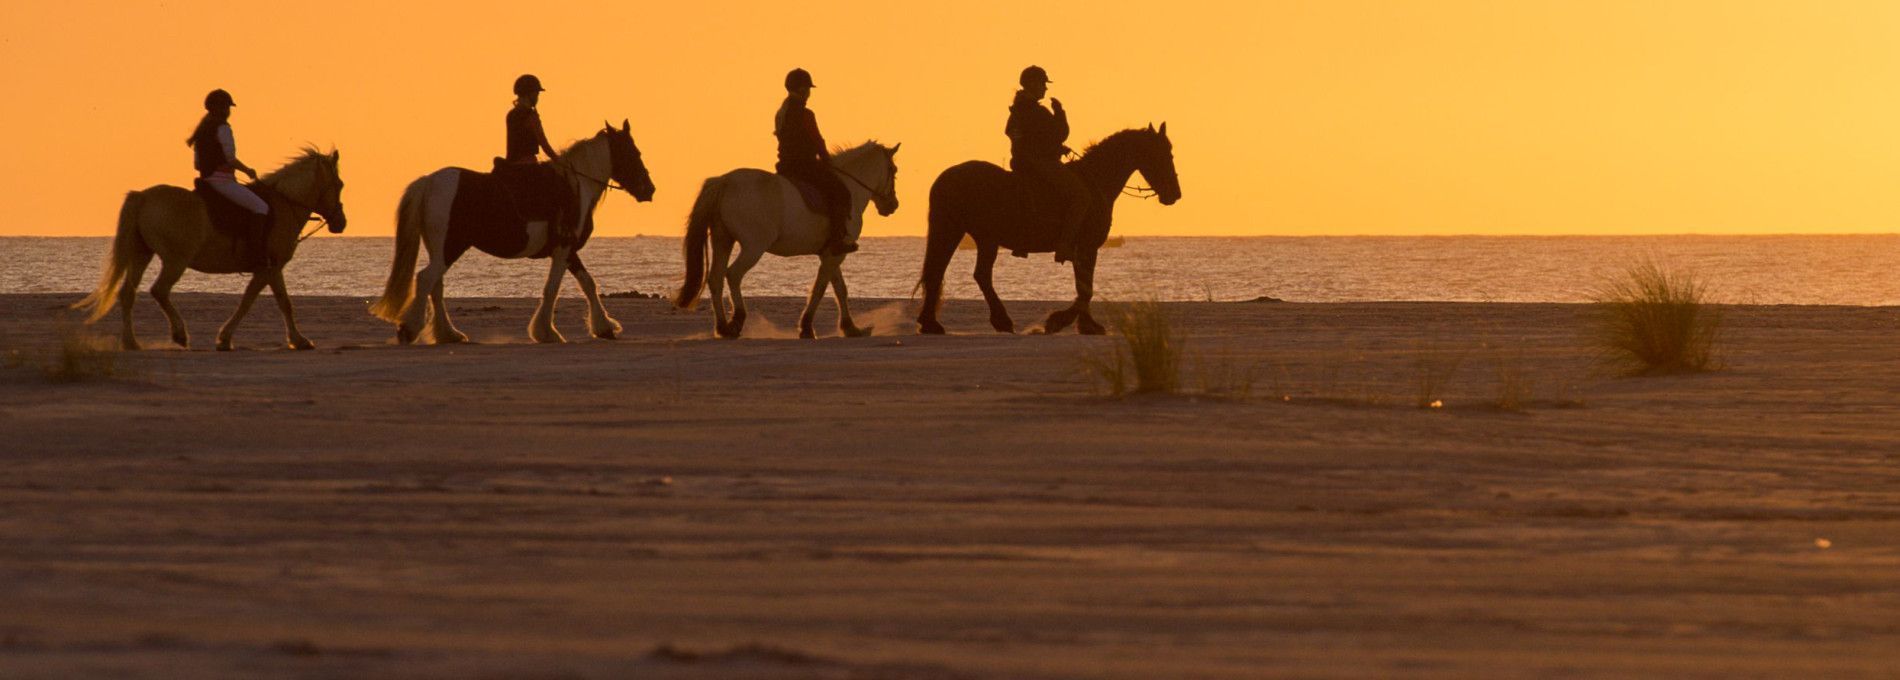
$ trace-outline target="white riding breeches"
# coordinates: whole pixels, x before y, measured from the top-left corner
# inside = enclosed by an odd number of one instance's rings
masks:
[[[267,203],[246,187],[236,181],[235,176],[228,174],[218,173],[204,179],[220,194],[246,210],[258,215],[268,214],[269,208]]]

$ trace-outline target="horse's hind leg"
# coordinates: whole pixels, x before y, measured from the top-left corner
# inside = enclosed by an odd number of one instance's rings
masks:
[[[293,305],[284,282],[281,267],[270,270],[268,282],[285,324],[287,346],[294,350],[315,350],[315,345],[301,333],[297,326]]]
[[[161,258],[161,269],[149,292],[167,317],[173,342],[183,348],[189,348],[189,336],[185,322],[170,300],[171,289],[186,271],[186,265],[179,259],[168,260]]]
[[[445,301],[445,286],[442,278],[438,277],[428,295],[433,311],[433,319],[430,323],[431,335],[434,344],[457,344],[467,342],[469,338],[455,327],[450,317],[450,313]]]
[[[137,291],[140,283],[153,255],[150,251],[144,251],[127,265],[126,276],[118,292],[122,326],[122,350],[133,351],[140,349],[133,327],[133,307],[137,297]]]
[[[248,313],[260,291],[265,287],[266,282],[263,274],[253,274],[236,310],[218,332],[216,348],[219,352],[232,350],[233,337],[237,328],[241,321]]]
[[[556,248],[550,258],[550,267],[540,301],[529,325],[529,337],[539,343],[564,343],[565,339],[554,326],[554,319],[560,285],[567,267],[568,253],[567,248]]]
[[[728,327],[725,292],[728,263],[734,243],[730,238],[724,238],[715,233],[712,240],[712,260],[708,275],[715,326],[715,336],[722,338],[737,338],[738,332]]]
[[[1093,292],[1093,281],[1099,252],[1080,253],[1079,261],[1075,265],[1075,273],[1077,281],[1079,313],[1077,323],[1078,332],[1084,335],[1103,335],[1107,330],[1091,316],[1090,308]]]
[[[842,272],[842,257],[835,263],[829,268],[831,280],[831,286],[837,302],[839,315],[839,328],[844,337],[867,337],[872,333],[872,328],[859,328],[852,320],[849,308],[848,292]]]
[[[821,256],[820,266],[809,294],[807,303],[801,315],[799,325],[801,339],[808,339],[815,338],[814,323],[815,312],[822,300],[826,289],[830,281],[829,271],[832,265],[831,260],[834,256]]]
[[[589,306],[588,328],[595,337],[602,339],[614,339],[622,329],[621,325],[609,315],[599,293],[597,283],[585,267],[577,251],[569,254],[567,269],[573,275]]]
[[[747,314],[742,291],[742,281],[744,276],[759,260],[763,253],[763,248],[750,248],[741,243],[739,254],[727,269],[727,278],[731,289],[733,313],[730,325],[731,337],[740,337]]]
[[[984,297],[990,311],[990,322],[996,331],[1004,333],[1014,333],[1013,321],[1009,316],[999,296],[994,289],[992,278],[994,264],[998,255],[998,247],[993,244],[979,246],[976,264],[973,276]]]

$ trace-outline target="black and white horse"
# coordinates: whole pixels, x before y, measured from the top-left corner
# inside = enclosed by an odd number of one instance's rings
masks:
[[[578,222],[569,232],[543,221],[525,222],[512,211],[493,175],[455,167],[441,169],[410,183],[399,202],[395,256],[383,296],[371,308],[373,315],[398,325],[397,338],[407,345],[427,327],[435,343],[459,343],[469,338],[454,328],[443,300],[443,278],[448,268],[471,247],[504,259],[548,258],[550,267],[539,305],[529,325],[529,337],[538,342],[564,342],[552,322],[563,272],[572,272],[590,307],[588,326],[594,336],[611,340],[621,328],[606,312],[595,282],[578,255],[592,233],[594,208],[613,183],[641,202],[651,201],[655,187],[630,134],[630,125],[625,121],[619,130],[609,124],[592,137],[573,144],[554,163],[578,202],[571,213]],[[415,272],[419,246],[426,246],[430,261],[421,272]]]

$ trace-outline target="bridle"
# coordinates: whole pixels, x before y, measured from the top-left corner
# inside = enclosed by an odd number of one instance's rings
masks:
[[[896,202],[895,191],[895,178],[894,173],[887,179],[888,189],[880,189],[874,188],[852,174],[834,166],[832,170],[838,174],[850,180],[872,194],[875,199],[882,201]]]
[[[632,193],[630,189],[618,183],[612,177],[601,178],[582,171],[569,162],[567,156],[564,155],[553,162],[569,173],[601,185],[603,192],[607,191],[616,190]]]
[[[329,222],[316,207],[307,205],[272,186],[260,182],[256,184],[262,186],[278,198],[304,214],[306,222],[317,222],[298,238],[297,243],[300,244],[320,231],[329,226]]]

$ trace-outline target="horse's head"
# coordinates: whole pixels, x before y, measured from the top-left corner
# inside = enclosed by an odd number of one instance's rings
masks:
[[[1150,183],[1162,205],[1172,205],[1181,198],[1182,193],[1172,151],[1172,144],[1167,133],[1167,125],[1164,121],[1157,130],[1152,124],[1146,129],[1148,134],[1141,138],[1145,143],[1140,145],[1136,167],[1146,181]]]
[[[342,233],[348,224],[341,198],[344,183],[339,172],[340,153],[334,150],[326,154],[313,148],[305,148],[302,154],[283,168],[264,177],[261,181],[324,220],[331,233]]]
[[[630,136],[630,123],[623,118],[623,126],[616,130],[608,122],[601,133],[608,140],[611,162],[610,176],[624,190],[638,202],[650,202],[656,190],[648,170],[644,164],[642,154]]]
[[[890,217],[900,206],[896,191],[897,167],[893,158],[901,147],[901,143],[887,148],[874,140],[835,156],[839,167],[849,180],[869,192],[880,216]]]

